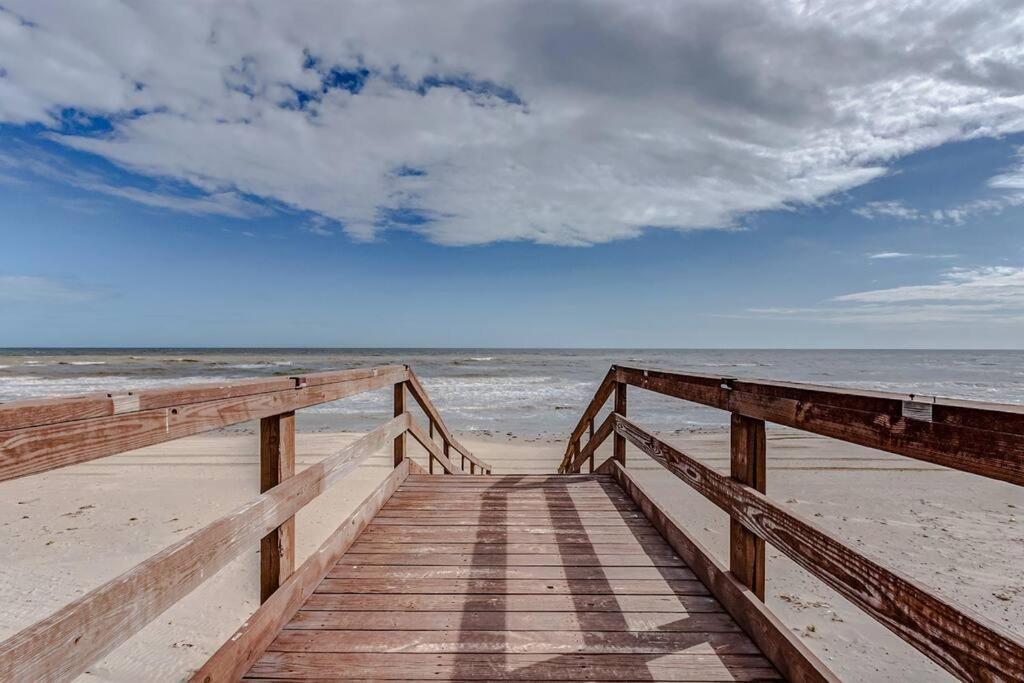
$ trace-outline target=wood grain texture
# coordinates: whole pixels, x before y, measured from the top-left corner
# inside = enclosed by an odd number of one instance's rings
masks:
[[[393,416],[396,418],[406,413],[405,397],[406,395],[406,382],[403,381],[394,383],[393,392]],[[393,464],[396,468],[401,464],[405,457],[406,449],[406,434],[405,430],[394,438],[393,445]]]
[[[730,446],[730,472],[733,479],[762,493],[766,491],[766,438],[764,421],[733,413],[731,417]],[[765,541],[748,530],[737,520],[730,518],[730,570],[739,581],[751,589],[762,602],[765,596]]]
[[[761,493],[725,477],[646,432],[623,417],[616,422],[616,430],[751,531],[772,544],[785,555],[810,572],[952,674],[967,680],[1014,681],[1024,676],[1024,643],[1020,638],[979,615],[943,599],[913,580],[886,568],[862,552],[848,547],[811,523],[781,508]]]
[[[681,556],[695,574],[787,680],[802,683],[821,682],[838,683],[839,679],[779,620],[749,588],[741,583],[699,542],[686,532],[674,517],[663,510],[627,470],[610,458],[599,470],[613,475],[677,553]]]
[[[1024,409],[1014,406],[875,392],[868,392],[780,382],[735,380],[725,381],[720,377],[636,369],[616,366],[614,372],[618,380],[644,389],[817,434],[1024,486]],[[903,417],[903,400],[925,400],[932,405],[933,422]]]
[[[664,681],[754,681],[779,680],[779,676],[768,662],[759,655],[679,654],[665,655],[562,655],[558,656],[525,654],[433,654],[268,652],[251,669],[245,679],[288,678],[296,679],[439,680],[514,680],[555,681],[578,680],[583,673],[592,680],[615,681],[653,680]]]
[[[301,377],[287,377],[240,380],[224,383],[193,384],[174,387],[125,391],[115,394],[100,392],[77,396],[19,401],[0,404],[0,431],[101,417],[107,417],[120,413],[115,408],[115,398],[131,396],[131,404],[136,412],[166,407],[175,407],[218,400],[278,392],[294,389],[301,385],[312,386],[366,379],[380,375],[407,372],[404,366],[392,365],[312,374]]]
[[[408,433],[412,435],[420,445],[428,451],[431,462],[435,461],[440,464],[446,474],[465,474],[462,470],[451,462],[438,445],[415,421],[410,419]]]
[[[184,437],[222,427],[282,413],[346,397],[387,386],[404,377],[405,369],[401,367],[369,377],[267,393],[186,404],[179,407],[164,407],[76,421],[0,431],[0,481],[37,473]]]
[[[291,412],[263,418],[260,422],[260,493],[268,491],[295,474],[295,413]],[[286,520],[262,539],[260,545],[260,602],[265,602],[270,596],[293,571],[295,562],[295,521],[294,516]]]
[[[328,458],[306,469],[241,507],[215,521],[64,607],[49,617],[26,628],[0,644],[0,680],[68,680],[81,673],[93,662],[115,648],[265,535],[370,455],[391,441],[394,435],[407,428],[408,416],[404,415],[390,421]]]
[[[294,616],[335,562],[344,554],[362,530],[408,475],[411,462],[407,460],[389,474],[376,490],[361,503],[322,544],[243,625],[227,642],[223,644],[191,678],[191,683],[215,683],[235,681],[247,671],[281,630]]]
[[[574,458],[566,468],[566,473],[579,473],[583,463],[589,460],[592,466],[596,451],[613,432],[614,421],[613,414],[608,415],[597,430],[591,436],[585,447],[578,452],[574,452]]]
[[[454,480],[446,476],[409,478],[387,503],[249,671],[247,678],[356,679],[527,680],[773,680],[779,675],[754,644],[609,477],[566,477],[565,489],[591,483],[591,496],[619,497],[632,507],[610,513],[627,532],[628,545],[604,538],[588,520],[564,508],[548,509],[539,501],[532,514],[545,522],[536,529],[552,536],[549,544],[518,543],[515,531],[532,527],[510,522],[515,513],[500,514],[497,505],[520,496],[555,497],[566,494],[554,479],[498,476],[488,483],[505,491],[476,502],[491,524],[423,524],[396,506],[399,494]],[[444,543],[395,541],[407,534],[441,528],[452,539]],[[563,539],[581,530],[585,532],[571,543]],[[478,522],[472,509],[462,515]],[[402,523],[382,525],[382,518]]]

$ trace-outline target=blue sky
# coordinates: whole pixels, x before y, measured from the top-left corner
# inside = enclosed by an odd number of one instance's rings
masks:
[[[884,21],[843,5],[820,15],[766,11],[753,29],[739,21],[743,7],[695,3],[679,17],[644,16],[628,7],[565,5],[542,26],[524,3],[448,5],[423,15],[404,4],[375,16],[326,16],[344,9],[302,5],[296,17],[276,17],[273,3],[237,15],[204,4],[173,10],[158,4],[95,11],[77,18],[43,3],[0,3],[0,22],[11,37],[0,52],[0,346],[279,346],[1020,347],[1024,344],[1024,97],[1004,67],[1021,67],[1013,25],[996,31],[994,15],[929,9],[930,29],[913,3]],[[837,89],[821,73],[830,60],[849,66]],[[877,51],[896,37],[907,48],[896,55]],[[111,47],[111,32],[130,37],[126,48]],[[611,45],[614,61],[591,73]],[[955,19],[960,31],[951,37],[940,31]],[[768,58],[746,57],[751,42]],[[436,25],[429,40],[414,29]]]

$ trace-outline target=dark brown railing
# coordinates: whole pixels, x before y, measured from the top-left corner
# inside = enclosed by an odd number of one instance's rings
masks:
[[[596,470],[612,474],[628,490],[637,486],[624,465],[627,440],[730,515],[730,558],[727,572],[689,537],[681,545],[685,559],[784,674],[809,680],[825,680],[829,675],[793,662],[791,642],[782,647],[764,636],[763,614],[753,610],[732,584],[737,583],[763,602],[766,541],[951,673],[964,680],[995,681],[1024,681],[1024,642],[1021,637],[939,596],[918,582],[884,567],[862,551],[853,549],[809,521],[781,507],[765,496],[766,421],[1024,486],[1024,407],[798,384],[668,372],[612,366],[571,434],[559,472],[578,473],[585,462],[593,472],[596,449],[610,436],[614,438],[613,455]],[[626,389],[629,385],[731,412],[730,476],[722,475],[646,431],[626,417]],[[595,430],[595,422],[606,401],[614,395],[614,409]]]
[[[261,608],[248,623],[244,638],[234,638],[205,666],[200,680],[231,680],[248,657],[301,603],[336,559],[410,471],[423,471],[405,456],[408,433],[426,450],[431,472],[436,462],[446,474],[463,474],[467,460],[472,473],[490,474],[490,467],[454,439],[413,371],[403,364],[292,377],[0,404],[0,481],[31,475],[251,420],[260,420],[260,471],[261,495],[13,636],[0,643],[0,681],[60,681],[72,679],[138,631],[259,540],[261,544]],[[295,474],[295,410],[394,385],[394,418],[318,463]],[[297,571],[294,567],[294,514],[388,443],[393,447],[395,471]],[[406,410],[406,392],[420,405],[430,425],[425,431]],[[462,466],[455,465],[449,457],[454,449],[461,457]]]

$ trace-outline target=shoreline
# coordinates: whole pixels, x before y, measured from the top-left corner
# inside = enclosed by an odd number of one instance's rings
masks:
[[[246,430],[211,432],[0,484],[0,526],[11,559],[0,568],[0,601],[7,606],[0,618],[0,637],[7,637],[257,495],[258,467],[256,428]],[[895,569],[1012,631],[1024,622],[1024,579],[1018,571],[1024,535],[1023,503],[1018,488],[909,459],[787,429],[775,428],[768,431],[767,495]],[[767,601],[780,618],[844,678],[901,681],[950,680],[947,674],[814,578],[768,548]],[[254,547],[93,667],[83,680],[177,680],[201,664],[258,606],[258,547]],[[297,515],[297,562],[301,562],[391,469],[391,453],[385,448]],[[626,463],[719,559],[727,557],[728,522],[723,512],[630,447]],[[455,434],[470,450],[494,466],[495,472],[552,473],[564,451],[564,437],[464,432]],[[727,428],[659,435],[721,472],[729,469]],[[301,470],[358,437],[360,432],[306,431],[297,434],[297,468]],[[410,445],[410,456],[423,463],[420,447]],[[611,446],[599,448],[599,461]]]

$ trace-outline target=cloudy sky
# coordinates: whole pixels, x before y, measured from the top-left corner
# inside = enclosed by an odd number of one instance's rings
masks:
[[[1023,347],[1024,335],[1024,6],[1021,2],[752,2],[301,2],[0,2],[0,345],[227,345]]]

